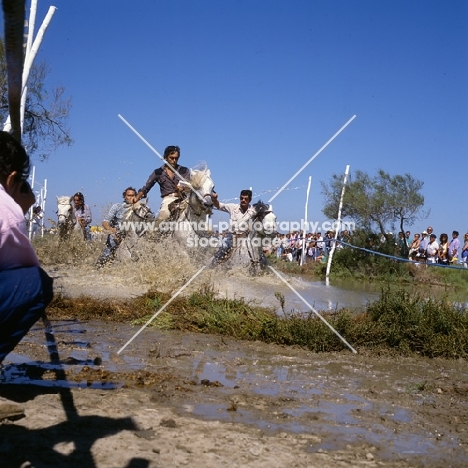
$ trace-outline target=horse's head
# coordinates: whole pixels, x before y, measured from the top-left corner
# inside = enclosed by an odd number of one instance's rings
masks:
[[[57,196],[57,204],[58,202],[57,208],[58,224],[59,226],[67,223],[72,215],[73,213],[72,207],[72,203],[73,197],[67,196]]]
[[[147,204],[147,203],[142,200],[140,200],[132,206],[132,211],[139,219],[146,220],[153,218],[154,218],[154,216],[150,208]]]
[[[259,201],[252,205],[255,210],[255,214],[253,218],[253,228],[259,235],[271,237],[276,235],[276,217],[272,210],[272,205],[266,204],[259,200]]]
[[[192,191],[191,198],[195,197],[205,212],[210,212],[213,205],[212,196],[214,192],[214,183],[211,177],[210,170],[204,165],[201,169],[191,169],[191,178],[190,183]],[[186,185],[182,180],[180,185]]]

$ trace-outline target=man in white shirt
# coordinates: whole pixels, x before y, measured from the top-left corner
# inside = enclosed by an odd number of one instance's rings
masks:
[[[256,214],[255,208],[250,205],[252,198],[252,190],[242,190],[240,193],[240,204],[230,203],[223,203],[219,202],[216,192],[212,196],[213,204],[216,209],[229,213],[230,217],[229,233],[235,238],[245,236],[250,229],[251,220]],[[221,247],[215,254],[213,264],[219,263],[228,257],[233,247],[232,242],[225,247]]]
[[[427,263],[437,263],[439,245],[436,239],[436,235],[431,233],[429,242],[426,248],[426,251]]]

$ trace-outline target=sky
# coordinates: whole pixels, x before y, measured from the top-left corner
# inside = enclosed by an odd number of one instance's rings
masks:
[[[204,160],[209,167],[221,201],[237,202],[240,190],[252,187],[256,199],[268,200],[353,117],[357,116],[272,202],[278,221],[299,221],[304,218],[308,179],[312,179],[307,214],[309,221],[324,223],[322,184],[330,181],[332,174],[344,174],[347,164],[352,172],[360,169],[374,176],[379,168],[393,175],[407,173],[424,182],[425,211],[430,210],[429,218],[418,220],[409,230],[420,232],[432,224],[435,232],[468,231],[468,208],[466,202],[468,128],[468,3],[464,0],[190,0],[98,0],[56,0],[51,3],[39,0],[36,31],[51,4],[57,8],[35,61],[45,61],[50,69],[46,84],[50,87],[63,85],[73,104],[68,121],[74,145],[60,148],[44,162],[34,161],[37,181],[48,180],[46,218],[55,219],[56,197],[82,191],[93,212],[93,224],[99,224],[111,204],[122,200],[121,193],[128,185],[140,189],[161,161],[118,116],[124,117],[161,155],[168,144],[181,146],[180,164],[191,167]],[[161,200],[157,185],[150,193],[150,206],[157,212]],[[217,213],[212,221],[227,220],[227,213]]]

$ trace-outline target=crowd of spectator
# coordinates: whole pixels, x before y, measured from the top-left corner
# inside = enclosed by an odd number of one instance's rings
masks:
[[[458,231],[454,230],[450,240],[447,233],[442,233],[437,241],[437,236],[434,232],[431,226],[421,233],[415,233],[413,238],[410,231],[399,232],[396,240],[392,233],[381,237],[380,242],[394,242],[395,248],[395,256],[406,258],[415,262],[422,263],[448,265],[462,265],[468,269],[468,233],[464,234],[464,239],[460,240]],[[301,262],[302,257],[306,262],[313,261],[326,262],[335,237],[335,231],[327,231],[323,236],[321,232],[304,234],[304,231],[294,231],[286,234],[278,233],[276,238],[272,244],[272,248],[266,252],[277,256],[275,257],[289,261]],[[336,249],[340,249],[347,244],[351,244],[351,233],[347,230],[338,233]],[[369,245],[372,249],[372,241]],[[303,246],[305,250],[303,257]]]
[[[437,235],[433,232],[433,228],[430,225],[426,230],[421,233],[416,233],[413,238],[410,231],[400,232],[396,243],[396,254],[402,257],[418,262],[425,262],[429,264],[455,265],[461,264],[468,269],[468,233],[465,234],[463,241],[460,241],[458,231],[452,231],[452,237],[450,241],[447,233],[441,233],[437,241]]]
[[[272,244],[275,250],[268,253],[276,253],[276,257],[288,261],[292,261],[301,262],[302,258],[306,262],[326,262],[333,243],[335,238],[335,231],[327,231],[323,236],[321,232],[313,233],[305,233],[301,230],[285,234],[278,233],[276,238]],[[350,234],[348,230],[344,230],[338,234],[337,241],[337,248],[342,248],[342,242],[350,243]],[[303,255],[303,247],[305,250]]]

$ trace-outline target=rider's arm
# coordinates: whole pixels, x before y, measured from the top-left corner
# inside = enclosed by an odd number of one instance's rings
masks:
[[[109,223],[108,221],[103,221],[102,224],[105,230],[109,231],[115,234],[117,232],[116,228],[112,228]]]
[[[137,194],[134,198],[134,203],[138,201],[142,198],[146,197],[147,194],[158,181],[159,183],[159,179],[162,172],[161,168],[159,168],[152,172],[147,181],[145,185],[139,190]]]
[[[119,207],[119,205],[118,204],[114,204],[109,211],[109,212],[106,218],[102,222],[102,226],[103,226],[105,230],[109,231],[115,234],[117,231],[117,229],[111,226],[110,221],[114,220]]]
[[[219,209],[220,207],[220,203],[218,199],[218,195],[213,189],[213,193],[211,195],[211,199],[212,197],[213,204],[216,209]]]

